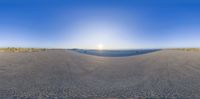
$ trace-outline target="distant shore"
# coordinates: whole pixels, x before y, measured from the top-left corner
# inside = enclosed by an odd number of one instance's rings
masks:
[[[200,51],[200,48],[173,48],[169,50],[176,50],[189,51]]]
[[[0,52],[36,52],[41,51],[52,50],[56,50],[60,48],[30,48],[16,47],[2,47],[1,49],[0,47]],[[162,49],[162,48],[158,50],[175,50],[188,51],[200,51],[200,48],[166,48]],[[104,51],[124,51],[139,50],[155,50],[155,49],[130,49],[128,50],[101,50]],[[81,51],[100,51],[96,49],[97,50],[93,49],[90,49],[92,50],[86,49],[87,50],[83,49],[78,49],[79,48],[75,49],[69,49],[67,50],[72,50],[80,52]],[[157,50],[159,49],[156,49]]]
[[[9,47],[7,48],[0,48],[0,52],[35,52],[48,50],[45,48],[17,48],[13,47]]]

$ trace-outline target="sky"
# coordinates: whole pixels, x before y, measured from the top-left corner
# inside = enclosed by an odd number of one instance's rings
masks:
[[[0,0],[0,47],[30,47],[53,48],[72,48],[95,49],[100,45],[105,49],[126,49],[149,48],[165,48],[200,47],[200,1],[196,0]]]

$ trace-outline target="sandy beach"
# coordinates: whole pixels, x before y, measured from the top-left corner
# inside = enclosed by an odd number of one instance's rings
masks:
[[[200,52],[171,50],[162,50],[136,56],[120,57],[105,57],[83,54],[69,50],[46,50],[48,51],[32,52],[20,53],[4,52],[0,52],[0,99],[14,99],[25,98],[36,99],[52,99],[87,98],[131,98],[135,99],[139,98],[164,99],[200,99]]]

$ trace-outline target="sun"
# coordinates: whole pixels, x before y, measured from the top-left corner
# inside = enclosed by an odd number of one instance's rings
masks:
[[[103,44],[98,44],[97,46],[98,50],[103,50],[104,47]]]

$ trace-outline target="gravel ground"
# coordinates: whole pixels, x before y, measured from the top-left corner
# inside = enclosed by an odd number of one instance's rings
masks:
[[[46,50],[48,51],[20,53],[0,53],[0,99],[27,99],[53,99],[90,98],[94,99],[109,98],[118,98],[123,99],[127,98],[136,99],[172,99],[200,99],[200,52],[193,52],[170,50],[163,50],[151,53],[136,56],[122,57],[102,57],[82,54],[67,50]]]

